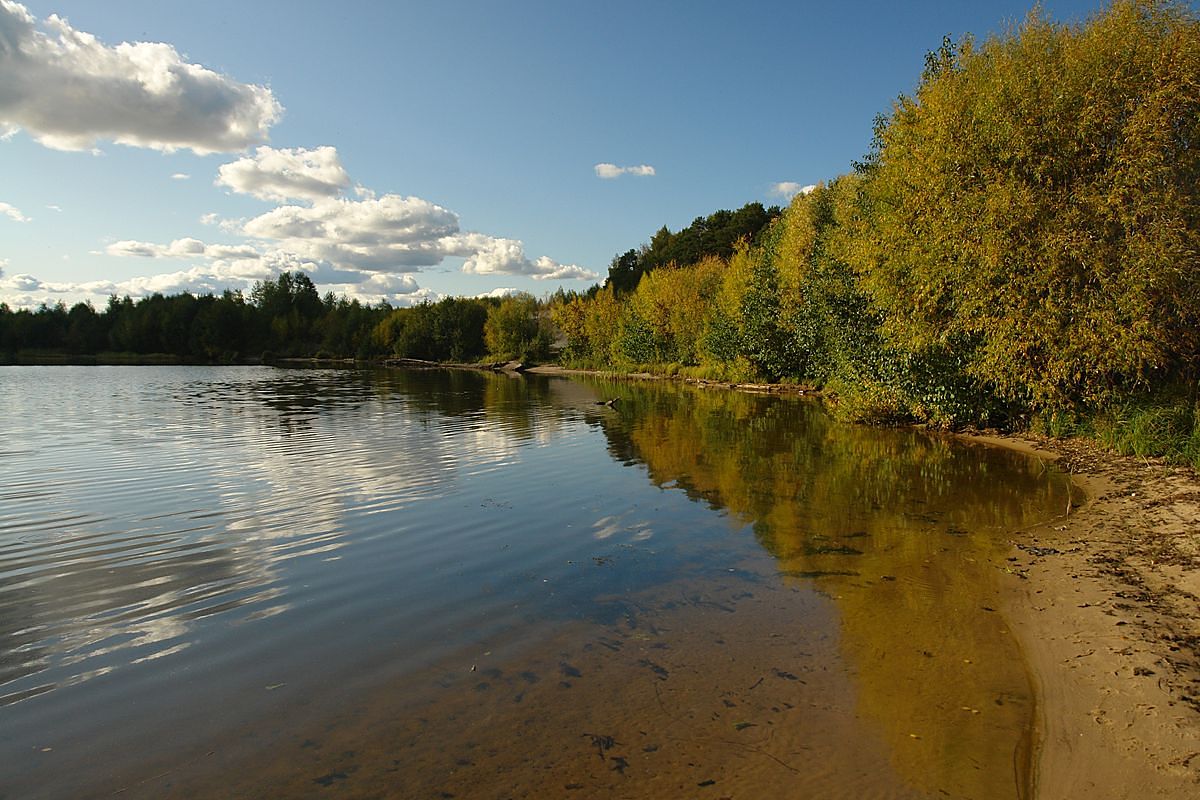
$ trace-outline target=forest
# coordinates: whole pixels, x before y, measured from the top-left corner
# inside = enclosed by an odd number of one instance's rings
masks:
[[[548,358],[552,334],[538,301],[527,294],[498,298],[448,298],[408,308],[393,308],[386,304],[371,306],[329,294],[321,297],[312,281],[302,272],[284,272],[276,279],[258,281],[248,296],[228,290],[220,296],[183,293],[167,297],[157,293],[139,300],[111,297],[105,310],[98,312],[88,303],[14,310],[0,303],[0,363],[258,363],[290,358],[374,360],[393,357],[433,361],[471,363],[486,358],[535,360]]]
[[[452,298],[413,308],[370,307],[319,293],[301,272],[258,283],[249,296],[112,298],[103,313],[84,305],[15,311],[0,305],[0,357],[43,347],[70,353],[164,353],[211,363],[275,356],[405,357],[464,362],[486,357],[544,360],[554,352],[565,365],[622,372],[643,371],[735,382],[768,381],[803,384],[826,392],[843,419],[877,423],[919,422],[939,427],[993,427],[1091,435],[1120,450],[1200,463],[1196,409],[1200,335],[1200,24],[1188,6],[1163,0],[1120,0],[1081,23],[1056,23],[1036,9],[1011,31],[982,40],[948,38],[927,55],[917,86],[876,119],[871,150],[843,174],[796,198],[783,210],[756,203],[702,217],[675,234],[663,226],[648,243],[615,256],[604,286],[545,298]]]
[[[745,239],[730,257],[712,255],[690,265],[661,265],[626,292],[611,280],[602,291],[555,306],[554,319],[567,336],[568,363],[618,370],[647,370],[723,380],[796,382],[823,389],[844,419],[879,423],[918,422],[941,427],[992,427],[1093,435],[1119,450],[1200,463],[1200,433],[1196,425],[1196,387],[1200,328],[1200,27],[1192,11],[1180,3],[1120,0],[1082,24],[1056,24],[1036,9],[1018,26],[1000,37],[947,39],[928,55],[918,86],[876,119],[872,149],[850,171],[795,199],[754,241]]]

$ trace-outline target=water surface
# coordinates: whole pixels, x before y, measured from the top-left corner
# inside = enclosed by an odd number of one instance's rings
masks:
[[[778,796],[781,786],[800,796],[1014,798],[1027,791],[1034,703],[1021,656],[996,606],[996,577],[1005,566],[1006,532],[1055,516],[1066,504],[1067,482],[1034,458],[921,433],[838,426],[811,402],[678,387],[439,371],[282,370],[267,368],[0,368],[0,797],[241,796],[551,797]]]

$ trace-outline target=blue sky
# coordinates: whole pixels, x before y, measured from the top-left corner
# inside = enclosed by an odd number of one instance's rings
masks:
[[[305,269],[322,288],[373,302],[406,304],[430,298],[518,289],[540,295],[562,286],[582,289],[603,276],[613,255],[643,242],[663,223],[676,230],[700,215],[750,202],[785,203],[777,184],[809,185],[841,174],[868,148],[872,118],[915,85],[926,53],[948,35],[997,33],[1029,12],[1028,2],[691,3],[561,2],[170,2],[0,1],[0,298],[13,306],[90,299],[100,307],[108,295],[244,288],[283,269]],[[1107,4],[1081,0],[1046,0],[1044,10],[1055,20],[1081,20]]]

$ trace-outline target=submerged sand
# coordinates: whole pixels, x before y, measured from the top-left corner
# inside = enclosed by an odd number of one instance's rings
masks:
[[[1190,798],[1200,796],[1200,482],[1193,471],[1145,459],[1115,456],[1083,443],[1007,437],[990,440],[1056,461],[1086,494],[1088,501],[1054,521],[1015,535],[1006,573],[1010,573],[1008,615],[1028,661],[1038,699],[1039,736],[1035,783],[1038,798]]]
[[[1069,472],[1086,500],[1068,509],[1056,520],[1014,534],[1005,572],[1007,599],[1004,611],[1024,652],[1037,700],[1037,735],[1033,781],[1036,798],[1200,798],[1200,477],[1192,470],[1144,458],[1116,456],[1088,442],[1055,440],[1028,436],[974,436],[970,438],[1031,453]],[[532,370],[548,374],[584,372],[551,367]],[[744,390],[798,388],[721,385]]]

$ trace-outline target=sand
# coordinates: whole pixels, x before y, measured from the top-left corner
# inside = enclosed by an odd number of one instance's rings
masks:
[[[1088,499],[1057,520],[1013,536],[1007,612],[1027,659],[1038,697],[1039,736],[1035,796],[1049,800],[1068,798],[1200,798],[1200,481],[1192,471],[1144,459],[1114,456],[1085,443],[1002,437],[990,441],[1037,454],[1069,471]]]
[[[1200,798],[1200,477],[1191,469],[1166,465],[1158,460],[1114,455],[1089,442],[1022,436],[971,436],[970,438],[1035,454],[1070,472],[1084,499],[1053,521],[1015,534],[1007,567],[1006,615],[1023,649],[1038,698],[1038,733],[1034,796],[1045,800],[1129,798]],[[546,367],[535,372],[569,374],[577,371]]]

